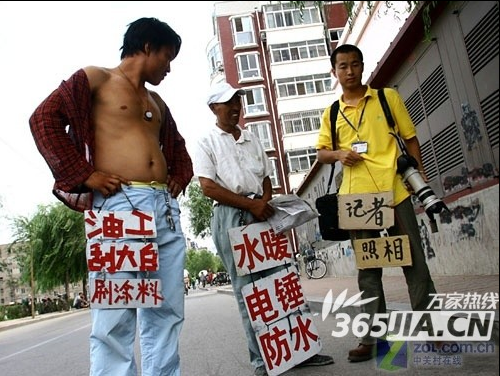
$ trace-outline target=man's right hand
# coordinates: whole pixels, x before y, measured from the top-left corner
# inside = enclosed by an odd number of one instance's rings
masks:
[[[338,150],[337,153],[337,160],[339,160],[343,165],[351,167],[358,162],[363,161],[363,157],[358,153],[354,151],[348,150]]]
[[[249,211],[250,211],[253,216],[260,221],[264,221],[266,220],[274,214],[274,208],[270,206],[267,202],[267,200],[259,199],[253,199],[252,205]]]
[[[121,190],[121,184],[129,185],[130,183],[128,180],[118,175],[105,173],[100,171],[94,171],[90,176],[84,183],[90,189],[99,191],[104,197],[109,197],[115,194]]]

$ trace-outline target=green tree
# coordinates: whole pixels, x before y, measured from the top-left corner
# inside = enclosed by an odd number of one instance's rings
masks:
[[[189,209],[189,218],[193,234],[202,238],[204,238],[210,235],[210,220],[212,212],[213,200],[204,195],[198,181],[194,181],[189,184],[187,191],[187,198],[182,200],[182,204]]]
[[[205,249],[195,250],[191,249],[187,251],[186,258],[186,268],[191,276],[198,276],[198,273],[202,270],[211,270],[215,272],[225,271],[220,257]]]
[[[65,286],[66,296],[69,296],[69,284],[82,281],[85,290],[87,278],[86,251],[86,240],[85,236],[83,214],[69,209],[61,203],[52,205],[40,206],[32,218],[18,217],[14,219],[15,241],[11,246],[16,245],[15,249],[18,256],[18,261],[21,268],[23,281],[27,282],[36,280],[35,292],[40,290],[46,291],[61,285]]]

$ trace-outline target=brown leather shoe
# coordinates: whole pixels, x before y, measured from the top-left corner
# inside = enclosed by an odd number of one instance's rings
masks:
[[[371,345],[359,344],[357,348],[354,349],[349,351],[348,360],[352,362],[359,362],[366,361],[372,359],[375,355],[375,349],[376,349],[375,345]]]

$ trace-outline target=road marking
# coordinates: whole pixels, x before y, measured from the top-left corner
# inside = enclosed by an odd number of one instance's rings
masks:
[[[90,326],[92,324],[87,324],[85,325],[80,327],[69,332],[58,336],[40,343],[27,348],[4,357],[0,358],[0,362],[20,354],[27,352],[51,342],[52,342],[61,338],[65,336],[71,335],[71,334],[83,329],[84,329]]]

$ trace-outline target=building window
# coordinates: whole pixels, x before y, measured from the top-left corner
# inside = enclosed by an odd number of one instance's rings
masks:
[[[314,4],[314,2],[306,2],[301,15],[301,11],[291,2],[281,2],[278,4],[271,4],[263,6],[266,20],[266,28],[270,29],[297,26],[299,25],[308,24],[320,23],[321,21],[319,10]]]
[[[321,124],[321,120],[322,110],[314,110],[292,113],[284,114],[281,116],[281,120],[283,127],[284,134],[289,134],[307,132],[315,131],[319,130]]]
[[[276,84],[279,98],[307,95],[311,94],[322,93],[327,91],[331,91],[331,86],[332,82],[330,74],[320,74],[296,77],[281,79],[276,79]]]
[[[239,17],[231,19],[233,29],[234,45],[237,46],[246,45],[255,43],[254,29],[252,20],[252,16],[245,16],[243,17]]]
[[[217,44],[216,45],[212,47],[208,53],[208,57],[210,62],[211,72],[212,74],[215,73],[219,72],[223,70],[222,58],[220,50],[220,46],[221,45]]]
[[[342,35],[343,31],[343,28],[339,28],[335,29],[330,29],[328,30],[330,42],[335,43],[337,43],[340,39]]]
[[[273,140],[269,121],[263,121],[259,122],[246,123],[246,128],[252,133],[258,137],[263,145],[265,150],[274,150]]]
[[[275,158],[269,158],[272,166],[272,171],[269,177],[271,177],[270,178],[272,185],[273,188],[279,188],[281,185],[278,176],[277,159]]]
[[[302,172],[309,171],[311,167],[315,161],[317,152],[315,148],[309,148],[305,149],[300,149],[292,150],[287,152],[287,159],[289,166],[289,172]]]
[[[291,61],[308,59],[327,56],[327,51],[325,43],[322,39],[317,40],[305,41],[299,42],[278,44],[270,46],[271,55],[273,63]]]
[[[246,115],[254,115],[262,113],[266,113],[266,109],[264,91],[262,87],[258,87],[256,88],[245,88],[246,92],[246,96],[243,96],[245,112]]]
[[[259,56],[256,52],[251,54],[242,54],[236,56],[238,67],[238,71],[240,81],[241,80],[252,78],[262,78],[259,61]]]

